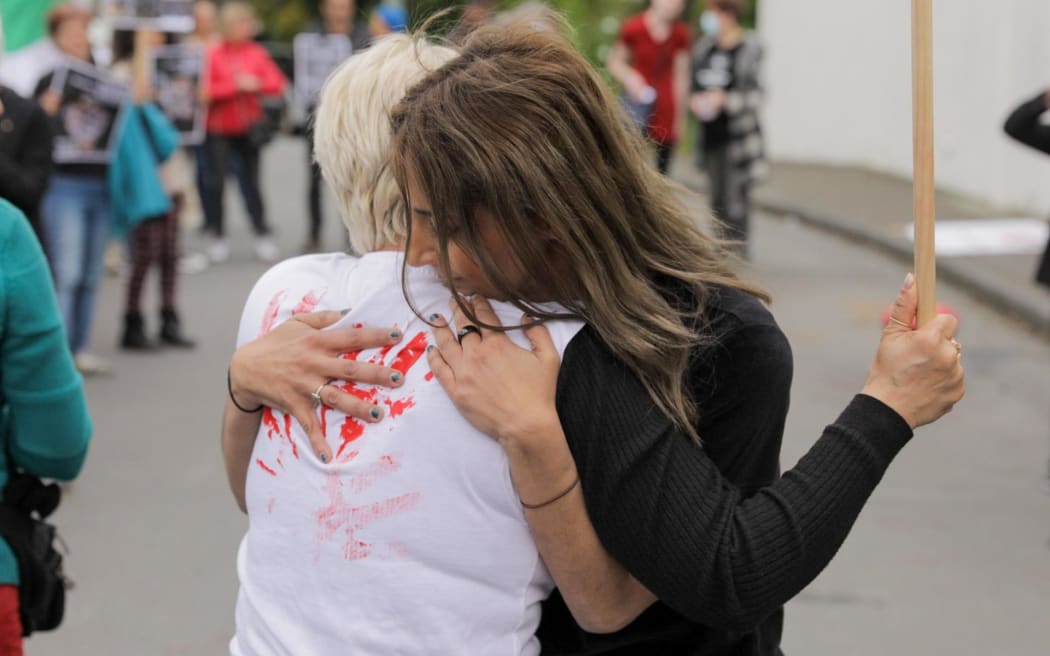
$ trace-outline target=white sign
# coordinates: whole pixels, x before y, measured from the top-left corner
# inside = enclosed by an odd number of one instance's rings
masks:
[[[993,219],[937,221],[935,225],[935,251],[938,256],[955,256],[1033,254],[1041,253],[1045,247],[1050,233],[1050,225],[1045,220],[1035,219]],[[907,237],[914,241],[914,224],[909,223],[906,228]]]
[[[165,32],[190,32],[194,29],[195,23],[192,14],[194,0],[102,0],[99,16],[110,21],[115,28],[131,30],[149,30]]]
[[[101,70],[89,65],[71,61],[57,70],[52,79],[50,88],[61,96],[57,117],[57,132],[54,140],[53,153],[54,161],[62,163],[108,163],[116,137],[118,123],[124,103],[129,97],[128,87],[110,79]]]
[[[181,134],[183,144],[200,144],[204,138],[205,109],[199,98],[199,91],[204,62],[204,53],[201,47],[191,44],[178,44],[156,48],[151,51],[151,77],[157,104]]]

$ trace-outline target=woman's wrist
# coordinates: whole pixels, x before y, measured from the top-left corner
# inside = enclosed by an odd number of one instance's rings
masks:
[[[247,376],[244,375],[243,368],[238,358],[239,350],[234,353],[228,369],[228,390],[230,395],[235,401],[236,405],[247,408],[254,408],[265,404],[265,401],[243,385]]]

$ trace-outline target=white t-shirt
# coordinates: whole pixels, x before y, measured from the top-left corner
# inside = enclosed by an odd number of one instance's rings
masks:
[[[387,413],[382,422],[368,425],[326,407],[318,410],[335,462],[326,465],[319,462],[297,421],[267,408],[252,454],[246,489],[249,529],[240,546],[237,561],[240,588],[236,611],[236,632],[229,649],[236,656],[279,655],[297,656],[358,654],[529,655],[540,653],[535,633],[540,617],[540,604],[554,586],[530,536],[501,447],[462,418],[430,372],[424,349],[435,340],[428,325],[417,317],[401,293],[401,253],[379,252],[356,258],[340,254],[303,256],[278,264],[261,278],[249,296],[240,325],[238,345],[251,341],[298,312],[351,309],[334,327],[396,325],[405,335],[396,347],[347,355],[402,370],[405,385],[395,390],[352,385],[351,392],[382,405]],[[409,269],[410,296],[422,317],[437,312],[449,317],[448,293],[430,268]],[[583,324],[554,321],[547,326],[560,353]],[[522,314],[510,305],[495,304],[504,325],[517,325]],[[515,330],[509,334],[517,344],[527,347],[525,337]]]

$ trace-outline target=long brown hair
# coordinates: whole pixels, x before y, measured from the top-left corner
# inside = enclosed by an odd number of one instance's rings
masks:
[[[768,301],[763,291],[739,280],[731,269],[724,244],[704,234],[676,196],[684,191],[648,166],[649,155],[641,138],[626,128],[627,118],[597,73],[559,31],[535,28],[535,20],[504,27],[481,27],[463,44],[459,56],[412,88],[391,115],[395,132],[391,167],[405,197],[409,168],[428,197],[435,220],[440,262],[447,280],[453,280],[448,257],[450,237],[476,260],[499,294],[536,319],[564,318],[536,304],[554,301],[592,326],[610,350],[633,370],[661,409],[696,440],[696,410],[684,383],[692,350],[713,340],[699,322],[711,284],[739,288]],[[491,213],[520,270],[530,277],[526,284],[513,287],[485,249],[473,218],[481,207]],[[472,321],[482,324],[457,294],[461,306]]]

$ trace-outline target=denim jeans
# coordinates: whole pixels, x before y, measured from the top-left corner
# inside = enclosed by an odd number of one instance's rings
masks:
[[[103,268],[103,257],[111,225],[108,188],[105,177],[73,176],[57,174],[52,177],[42,203],[42,216],[48,241],[48,249],[59,308],[65,325],[71,349],[74,354],[87,350],[93,317],[97,289]]]

